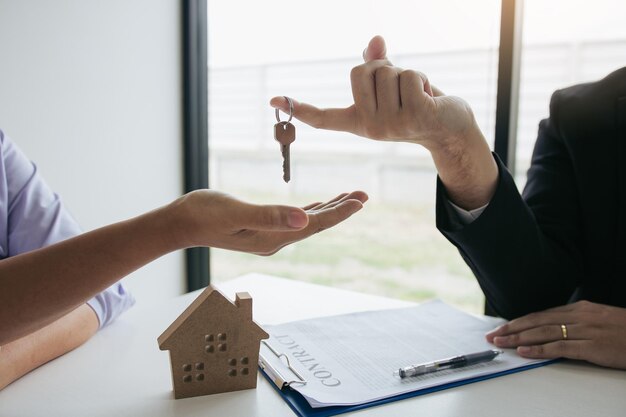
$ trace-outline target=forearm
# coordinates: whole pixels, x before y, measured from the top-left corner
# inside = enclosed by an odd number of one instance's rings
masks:
[[[500,316],[510,319],[566,303],[572,295],[584,269],[581,262],[582,257],[576,248],[576,239],[569,239],[563,229],[556,232],[539,220],[522,198],[511,175],[498,159],[500,175],[496,185],[496,190],[489,204],[480,217],[467,226],[454,221],[454,214],[446,201],[449,197],[445,188],[439,183],[437,189],[437,228],[457,247],[477,278],[490,304]],[[563,217],[567,216],[567,212],[562,212]]]
[[[83,304],[66,315],[31,334],[4,345],[0,351],[0,389],[40,366],[78,347],[94,335],[98,328],[98,320],[92,309],[88,306]]]
[[[123,277],[160,256],[179,248],[179,244],[172,236],[171,228],[174,222],[169,211],[164,207],[138,217],[95,230],[48,247],[0,261],[0,346],[31,333],[60,318]]]
[[[498,178],[498,168],[487,143],[479,129],[474,126],[465,137],[454,140],[448,141],[443,146],[432,146],[428,147],[431,153],[440,178],[450,199],[458,206],[467,210],[472,210],[489,203],[495,191]]]

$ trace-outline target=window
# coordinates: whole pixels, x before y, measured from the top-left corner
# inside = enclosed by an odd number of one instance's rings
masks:
[[[533,148],[537,135],[539,121],[548,116],[550,97],[555,90],[578,83],[598,80],[626,64],[626,26],[624,20],[626,9],[625,2],[618,0],[599,0],[592,3],[582,0],[553,0],[548,2],[537,0],[525,0],[524,9],[523,41],[521,65],[520,96],[517,143],[516,179],[521,189],[526,181],[525,174],[529,166]]]
[[[285,95],[323,107],[345,107],[352,103],[349,75],[351,68],[361,63],[361,52],[373,35],[380,34],[386,38],[391,61],[401,67],[423,70],[442,91],[468,99],[484,134],[493,143],[497,73],[500,1],[467,2],[462,0],[430,1],[319,0],[315,2],[208,0],[209,78],[209,124],[210,186],[256,203],[304,204],[326,200],[342,192],[361,189],[371,196],[364,210],[336,228],[289,247],[268,258],[212,249],[212,281],[226,280],[248,272],[257,272],[417,301],[436,296],[470,311],[482,312],[484,299],[477,283],[455,248],[436,230],[434,209],[436,172],[428,153],[418,145],[377,142],[342,133],[315,130],[295,120],[297,139],[291,147],[291,183],[282,182],[281,155],[273,137],[274,113],[267,102],[275,95]]]

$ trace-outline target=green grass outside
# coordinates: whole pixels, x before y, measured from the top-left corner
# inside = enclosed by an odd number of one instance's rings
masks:
[[[418,302],[434,298],[440,298],[467,311],[477,313],[482,312],[484,298],[472,274],[454,247],[436,230],[433,207],[368,202],[363,210],[336,227],[285,248],[273,256],[265,257],[221,250],[212,250],[212,279],[218,282],[226,280],[251,272],[257,272],[292,279]],[[246,198],[250,201],[259,201],[259,198]],[[267,197],[262,200],[274,201]]]

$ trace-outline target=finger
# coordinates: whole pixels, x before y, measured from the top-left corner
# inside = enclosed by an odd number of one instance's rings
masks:
[[[314,207],[311,208],[311,210],[318,210],[318,209],[327,205],[334,202],[339,201],[349,194],[347,193],[341,193],[332,199],[326,202],[319,203]]]
[[[498,347],[504,348],[508,348],[541,344],[561,340],[565,340],[563,336],[563,331],[560,325],[546,325],[527,330],[519,333],[512,334],[505,336],[497,336],[493,338],[493,344]],[[567,326],[567,340],[581,340],[586,339],[584,332],[584,326],[573,324]]]
[[[357,200],[361,202],[361,203],[365,203],[370,198],[365,191],[353,191],[348,194],[339,200],[329,202],[324,208],[334,207],[343,202],[349,200]]]
[[[428,95],[432,97],[434,96],[433,89],[430,82],[428,78],[425,73],[419,72],[418,73],[420,77],[423,81],[424,86],[424,90]]]
[[[516,333],[545,325],[554,325],[569,324],[577,321],[572,312],[558,312],[542,311],[544,312],[533,313],[511,321],[489,332],[486,336],[491,343],[494,337],[503,336]]]
[[[356,133],[354,130],[355,124],[355,116],[353,107],[343,108],[335,108],[321,109],[306,103],[302,103],[292,99],[294,107],[293,116],[297,119],[315,128]],[[289,113],[289,105],[287,100],[282,96],[274,97],[270,100],[270,105],[281,110],[287,114]]]
[[[358,111],[366,115],[373,115],[377,108],[375,72],[381,67],[386,66],[391,66],[390,62],[386,60],[374,60],[353,68],[350,75],[353,96],[355,105]]]
[[[433,89],[426,75],[422,72],[411,70],[403,70],[400,75],[400,83],[401,97],[403,104],[405,103],[408,105],[418,103],[424,98],[422,96],[424,93],[431,97],[434,97]]]
[[[354,199],[358,200],[362,203],[366,202],[369,197],[365,192],[361,191],[354,191],[350,193],[343,193],[339,195],[331,200],[325,203],[321,203],[311,209],[311,210],[316,211],[323,210],[321,209],[333,207],[345,201],[350,199]]]
[[[317,211],[322,210],[333,208],[349,200],[357,200],[361,202],[363,204],[368,198],[367,194],[366,194],[362,192],[354,192],[347,195],[341,199],[337,201],[333,202],[329,202],[329,203],[317,209]],[[363,194],[365,198],[359,197],[359,193]]]
[[[517,352],[521,357],[536,359],[552,359],[562,357],[572,359],[586,359],[590,354],[591,342],[584,340],[576,340],[570,341],[571,340],[562,340],[541,345],[525,346],[521,346],[517,348]]]
[[[428,95],[432,97],[436,97],[445,96],[445,93],[434,85],[432,85],[428,77],[424,73],[419,71],[415,71],[416,74],[419,75],[422,80],[423,88],[423,89]]]
[[[402,104],[402,108],[405,109],[410,113],[420,110],[422,107],[425,97],[432,95],[425,91],[425,85],[424,80],[419,72],[411,70],[404,70],[399,74],[400,96],[400,100]]]
[[[368,46],[364,49],[363,54],[363,58],[365,62],[369,62],[374,60],[387,59],[386,54],[386,45],[383,37],[378,35],[372,38],[369,42]]]
[[[586,314],[590,313],[590,310],[594,311],[599,305],[585,300],[581,300],[576,302],[555,307],[545,310],[551,312],[568,312],[585,310]]]
[[[276,205],[264,205],[244,204],[241,209],[233,213],[235,223],[239,229],[248,229],[266,231],[290,231],[302,229],[307,226],[309,221],[308,216],[303,209],[295,207]]]
[[[363,206],[362,202],[356,199],[352,199],[344,202],[336,207],[320,211],[309,215],[309,223],[304,229],[288,233],[259,234],[266,246],[266,249],[261,251],[256,250],[253,252],[262,255],[270,255],[290,244],[306,238],[316,233],[334,226],[350,217],[353,214],[360,210]]]
[[[434,97],[438,97],[446,95],[445,94],[444,92],[435,86],[431,84],[430,84],[433,94]]]
[[[399,112],[401,107],[401,103],[399,81],[399,74],[402,70],[398,68],[386,65],[379,68],[375,71],[375,80],[377,103],[377,110],[388,114],[395,114]]]
[[[313,208],[323,204],[325,203],[319,202],[315,202],[313,203],[312,203],[302,207],[302,209],[306,211],[309,210],[313,209]]]
[[[315,213],[309,214],[309,225],[303,231],[299,232],[303,234],[302,238],[310,235],[330,228],[342,222],[358,211],[363,208],[363,204],[360,200],[350,199],[352,200],[347,200],[334,207],[321,210]]]

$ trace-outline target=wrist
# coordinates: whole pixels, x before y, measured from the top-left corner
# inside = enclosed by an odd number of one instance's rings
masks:
[[[489,203],[495,192],[498,178],[498,168],[490,149],[479,127],[475,126],[463,135],[449,140],[434,149],[429,149],[441,180],[451,201],[465,210],[472,210],[485,205]]]
[[[183,195],[170,203],[156,210],[155,211],[158,218],[155,222],[160,226],[161,234],[171,245],[171,250],[176,250],[188,248],[194,246],[190,231],[194,228],[189,224],[189,217],[186,213],[187,208],[185,203],[186,195]]]
[[[457,153],[460,147],[465,147],[469,141],[474,141],[479,138],[484,139],[477,124],[472,110],[468,103],[459,97],[451,96],[435,97],[435,102],[434,117],[424,125],[432,127],[428,132],[423,132],[421,141],[418,137],[414,142],[420,143],[428,149],[432,154],[445,153]]]
[[[439,159],[455,157],[474,149],[479,148],[483,145],[488,146],[483,134],[474,119],[472,117],[472,122],[466,127],[462,129],[448,130],[431,135],[432,139],[422,144],[431,154],[434,160]]]
[[[214,228],[206,226],[214,218],[225,220],[224,213],[220,213],[220,202],[214,200],[226,195],[208,190],[197,190],[188,193],[178,198],[169,204],[163,207],[162,221],[165,229],[165,235],[169,237],[176,247],[175,249],[181,249],[200,246],[207,246]]]
[[[478,126],[475,125],[460,134],[450,135],[444,139],[428,144],[427,149],[430,153],[439,171],[444,171],[443,174],[452,173],[449,168],[453,166],[458,166],[467,167],[469,165],[475,165],[478,159],[483,159],[486,153],[491,154],[491,150]]]
[[[179,199],[146,213],[130,221],[137,222],[137,226],[141,229],[145,230],[144,235],[147,241],[152,243],[150,245],[155,247],[160,256],[167,253],[192,246],[189,242],[188,235],[185,231],[185,218]]]

